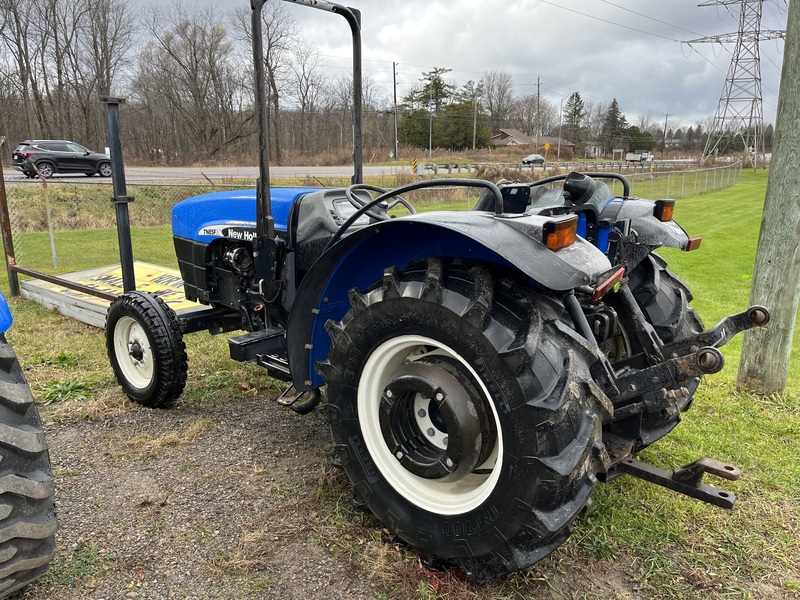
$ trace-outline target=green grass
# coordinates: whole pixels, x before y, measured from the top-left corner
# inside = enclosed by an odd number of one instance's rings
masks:
[[[641,598],[788,597],[800,593],[800,396],[799,333],[796,326],[788,386],[784,393],[765,396],[735,390],[735,377],[741,350],[741,335],[725,346],[726,366],[720,373],[706,378],[682,424],[662,441],[643,452],[642,459],[669,469],[707,455],[742,467],[742,480],[717,484],[739,496],[735,511],[727,512],[627,476],[596,488],[593,514],[577,522],[576,532],[565,546],[528,572],[488,584],[467,584],[442,576],[433,577],[419,567],[414,555],[397,546],[376,541],[350,509],[342,510],[348,491],[342,482],[316,489],[309,501],[321,515],[314,536],[346,559],[355,561],[373,580],[402,597],[533,597],[562,573],[621,569]],[[745,171],[741,182],[730,188],[677,201],[676,219],[691,236],[703,236],[703,247],[691,254],[663,248],[659,252],[694,292],[694,305],[708,326],[747,307],[768,173]],[[61,380],[64,396],[44,410],[46,420],[89,418],[109,410],[125,410],[108,364],[100,331],[58,316],[33,303],[12,299],[16,322],[9,335],[40,398],[48,385]],[[195,335],[186,337],[191,366],[184,404],[210,404],[278,387],[258,369],[229,360],[224,336]],[[60,258],[59,272],[117,262],[116,231],[107,229],[56,232],[56,244],[70,251]],[[136,259],[175,267],[169,228],[165,225],[133,228],[133,246]],[[23,233],[26,267],[52,269],[47,233]],[[62,570],[78,576],[96,567],[96,556],[90,552]],[[434,592],[443,580],[454,593]],[[85,392],[89,400],[77,400],[69,394]],[[451,199],[454,207],[462,207],[463,199]],[[0,274],[0,286],[7,290],[5,276]],[[352,536],[353,518],[359,527]]]

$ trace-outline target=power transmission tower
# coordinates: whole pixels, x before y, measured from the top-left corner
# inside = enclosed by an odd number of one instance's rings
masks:
[[[734,50],[723,89],[703,153],[701,164],[711,155],[726,148],[732,137],[741,136],[746,153],[752,148],[753,167],[757,166],[759,159],[763,160],[765,151],[764,142],[763,106],[759,43],[763,40],[785,38],[785,31],[761,29],[763,3],[768,0],[708,0],[697,6],[740,5],[738,32],[706,37],[689,41],[688,44],[703,43],[735,44]]]

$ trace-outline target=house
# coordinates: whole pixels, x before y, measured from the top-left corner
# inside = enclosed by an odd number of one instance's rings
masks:
[[[585,144],[585,158],[598,158],[602,156],[602,146],[599,142],[595,141],[586,141]]]
[[[545,144],[549,144],[551,151],[555,151],[559,146],[559,136],[539,136],[537,145],[537,141],[535,136],[530,136],[515,129],[500,129],[498,134],[491,137],[491,144],[495,146],[528,146],[538,151],[544,151]],[[560,146],[563,152],[565,150],[573,151],[575,144],[561,138]]]
[[[497,146],[535,146],[536,141],[529,136],[515,129],[500,129],[500,133],[493,135],[491,139],[491,144]]]

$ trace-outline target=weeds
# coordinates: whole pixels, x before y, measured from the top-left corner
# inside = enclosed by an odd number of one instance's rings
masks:
[[[38,387],[37,391],[37,395],[41,397],[44,405],[49,405],[56,402],[75,401],[82,401],[87,400],[92,393],[94,386],[91,382],[74,377],[65,380],[53,381],[45,383]]]

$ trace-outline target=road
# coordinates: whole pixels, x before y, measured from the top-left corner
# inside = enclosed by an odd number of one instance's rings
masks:
[[[245,180],[255,181],[258,176],[258,167],[126,167],[126,181],[131,182],[155,181],[164,182],[198,182],[210,180],[218,183],[230,180],[240,181]],[[273,179],[282,178],[299,178],[308,177],[325,178],[330,177],[343,178],[350,177],[353,173],[353,166],[270,166],[270,174]],[[364,175],[371,176],[411,172],[411,167],[406,165],[396,165],[374,166],[364,166]],[[97,177],[87,178],[84,174],[54,176],[53,181],[96,182],[101,179]],[[31,181],[15,170],[6,168],[4,172],[6,182]]]

